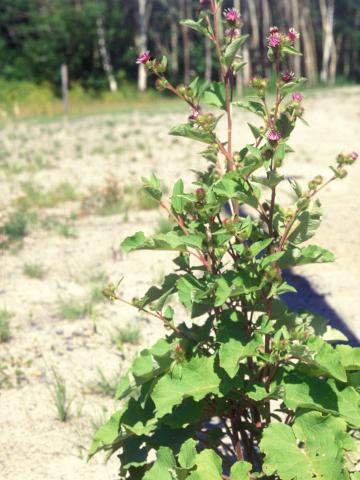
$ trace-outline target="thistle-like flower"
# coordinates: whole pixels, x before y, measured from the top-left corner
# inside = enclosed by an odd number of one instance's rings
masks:
[[[149,50],[140,54],[137,58],[136,62],[137,64],[141,64],[145,65],[151,58],[150,52]]]
[[[231,28],[227,28],[225,31],[225,36],[231,40],[240,36],[240,30],[237,28],[233,28],[233,27]]]
[[[271,129],[267,134],[268,141],[269,140],[275,142],[279,141],[281,139],[281,135],[280,132],[274,129]]]
[[[241,18],[241,14],[240,13],[237,9],[233,8],[227,8],[229,9],[225,9],[223,13],[225,20],[230,23],[235,24],[239,22]]]
[[[355,161],[357,160],[359,156],[358,152],[354,151],[352,151],[350,155],[352,160]]]
[[[287,71],[289,72],[284,72],[281,74],[281,78],[284,83],[288,83],[294,80],[295,76],[295,73],[291,71]]]
[[[300,35],[294,28],[290,28],[287,34],[288,40],[293,44],[300,36]]]
[[[299,92],[296,92],[292,94],[292,97],[293,101],[297,102],[301,102],[304,98],[304,95],[303,94]]]
[[[279,28],[276,26],[272,26],[271,28],[270,26],[269,32],[270,34],[274,34],[279,32]]]
[[[281,36],[279,32],[273,32],[275,33],[270,33],[270,34],[267,38],[268,46],[272,48],[275,48],[281,45]]]

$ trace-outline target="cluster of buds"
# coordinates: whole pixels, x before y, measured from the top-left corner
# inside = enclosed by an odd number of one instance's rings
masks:
[[[186,101],[191,104],[194,98],[194,92],[190,87],[183,84],[179,84],[176,88],[177,91],[184,99]]]
[[[147,72],[157,74],[159,75],[165,72],[167,67],[167,60],[164,56],[162,60],[154,59],[152,57],[149,50],[147,50],[139,55],[137,58],[136,63],[140,65],[140,64],[144,65],[147,71]]]
[[[251,77],[249,82],[249,86],[255,89],[260,97],[265,97],[265,94],[269,81],[268,79],[255,76],[254,76],[252,77]]]
[[[348,154],[339,154],[337,158],[337,168],[330,167],[333,171],[336,177],[342,179],[346,177],[347,175],[347,170],[343,167],[346,165],[351,165],[358,159],[359,155],[357,152],[354,151]]]
[[[322,185],[324,180],[322,176],[321,175],[317,175],[314,179],[309,182],[308,185],[309,191],[313,192],[317,190],[318,187]]]
[[[273,49],[277,49],[282,46],[294,46],[295,42],[300,36],[300,35],[294,28],[290,28],[287,33],[280,32],[278,27],[274,26],[270,28],[268,37],[267,38],[267,46]]]
[[[160,77],[162,78],[158,78],[155,83],[156,89],[161,92],[167,89],[169,84],[168,80],[164,77]]]
[[[197,115],[195,120],[193,120],[196,124],[204,130],[208,132],[209,132],[213,131],[216,125],[216,117],[211,113],[204,114],[199,112]],[[194,107],[193,110],[194,112]]]
[[[351,165],[358,159],[359,155],[357,152],[354,151],[348,154],[339,154],[337,158],[337,164],[340,166],[347,165]]]

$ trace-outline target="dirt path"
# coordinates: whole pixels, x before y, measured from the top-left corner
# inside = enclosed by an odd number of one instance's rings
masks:
[[[116,479],[117,459],[105,466],[99,457],[88,464],[84,461],[92,432],[91,424],[98,424],[114,407],[113,400],[95,392],[93,384],[99,381],[99,367],[109,380],[120,371],[124,371],[133,355],[161,334],[161,326],[153,323],[128,307],[101,303],[96,293],[105,281],[116,282],[125,274],[122,290],[127,298],[142,294],[152,282],[158,282],[171,267],[171,256],[165,253],[138,253],[122,256],[117,251],[121,239],[139,229],[151,232],[160,227],[160,211],[133,209],[123,205],[121,215],[101,216],[99,206],[87,205],[96,196],[101,203],[109,194],[105,179],[117,177],[121,193],[131,196],[139,177],[154,172],[168,185],[181,175],[190,183],[189,168],[200,169],[203,160],[191,151],[191,142],[167,136],[168,126],[184,121],[184,115],[155,114],[151,116],[134,113],[129,115],[88,117],[65,124],[60,122],[7,125],[0,132],[3,144],[0,157],[0,204],[5,215],[22,192],[27,191],[27,217],[29,233],[23,240],[23,246],[15,245],[1,253],[0,290],[0,309],[10,312],[11,341],[0,344],[0,469],[3,480],[83,480]],[[358,164],[346,180],[332,184],[321,197],[324,208],[324,221],[315,242],[334,251],[338,258],[335,264],[302,268],[301,272],[359,338],[358,283],[360,276],[360,196],[358,192],[360,169]],[[317,174],[329,175],[328,167],[339,151],[359,150],[360,87],[314,92],[305,102],[310,129],[300,124],[291,144],[296,153],[289,157],[286,172],[305,182]],[[58,420],[51,392],[53,366],[64,377],[71,403],[69,421],[63,424]],[[141,336],[139,345],[125,342],[120,351],[110,338],[118,328],[124,333],[130,323]],[[43,267],[43,278],[29,278],[28,264]],[[33,193],[40,186],[46,191],[57,191],[50,199]],[[243,126],[238,128],[240,142],[250,141],[250,135]],[[252,116],[240,114],[239,122],[254,121]],[[60,191],[55,188],[62,183],[68,185]],[[67,304],[72,306],[73,312],[66,311]]]

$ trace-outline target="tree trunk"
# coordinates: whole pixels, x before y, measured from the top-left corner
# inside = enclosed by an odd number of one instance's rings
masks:
[[[298,33],[300,30],[299,9],[299,5],[298,0],[291,0],[292,20],[293,26]],[[299,56],[294,56],[294,72],[297,78],[301,76],[301,57]],[[300,40],[296,40],[295,44],[295,48],[300,49]]]
[[[113,69],[106,43],[104,24],[103,17],[99,16],[96,22],[97,27],[98,45],[103,68],[108,80],[110,91],[115,92],[118,88],[116,80],[113,73]]]
[[[177,76],[179,71],[178,54],[178,28],[177,23],[174,19],[173,13],[171,16],[171,40],[170,38],[171,44],[171,65],[172,73],[175,77]]]
[[[308,0],[304,0],[302,14],[300,17],[300,21],[301,31],[303,39],[304,49],[304,54],[305,70],[306,76],[310,85],[314,85],[317,80],[317,67],[316,50],[315,39],[312,22],[310,6]]]
[[[322,66],[321,70],[320,77],[322,81],[327,83],[329,81],[330,73],[330,63],[331,57],[333,53],[332,50],[334,47],[335,42],[333,29],[334,25],[334,18],[335,0],[320,0],[320,9],[322,21],[323,29],[323,43]]]
[[[145,52],[147,49],[147,39],[146,10],[146,6],[147,0],[138,0],[138,20],[139,24],[138,27],[139,29],[137,41],[137,45],[139,54]],[[141,93],[145,91],[147,87],[147,76],[144,64],[139,64],[138,69],[138,89]]]
[[[183,45],[183,57],[184,79],[184,83],[187,84],[190,82],[190,45],[189,30],[186,26],[181,26]],[[189,13],[189,0],[181,0],[181,6],[182,18],[186,19],[190,17],[188,15]]]
[[[257,5],[255,0],[250,0],[248,3],[248,8],[249,14],[252,33],[251,38],[251,42],[250,47],[257,52],[259,51],[259,43],[260,39],[259,30],[258,16],[257,9],[256,10]]]

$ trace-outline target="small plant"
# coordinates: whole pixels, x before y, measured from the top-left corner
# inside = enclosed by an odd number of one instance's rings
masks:
[[[11,213],[6,221],[2,227],[0,227],[0,248],[9,246],[10,243],[20,241],[27,235],[28,231],[28,221],[26,213],[22,209],[18,209]]]
[[[90,392],[95,394],[99,394],[113,398],[117,389],[119,381],[119,372],[117,372],[110,377],[106,376],[102,369],[98,368],[97,371],[98,375],[98,379],[94,382],[89,384],[88,388]]]
[[[117,327],[111,335],[111,339],[113,344],[120,350],[122,349],[124,344],[138,345],[141,337],[141,333],[139,327],[131,325],[126,326],[121,328]]]
[[[57,314],[60,318],[68,320],[73,320],[82,319],[92,314],[94,305],[91,301],[87,300],[77,300],[71,299],[65,300],[61,299],[58,303]]]
[[[154,176],[144,182],[144,188],[175,223],[170,231],[149,236],[139,231],[122,242],[122,251],[155,250],[176,252],[174,272],[165,276],[161,286],[153,286],[141,297],[129,301],[118,294],[115,286],[105,290],[107,298],[132,305],[163,324],[168,333],[151,347],[142,351],[117,387],[116,398],[126,402],[96,434],[89,455],[101,450],[119,453],[121,479],[206,480],[357,480],[359,476],[349,454],[356,449],[356,432],[360,427],[360,398],[359,387],[360,349],[334,342],[344,337],[326,326],[326,319],[307,311],[291,311],[282,294],[297,291],[283,276],[284,270],[307,264],[332,262],[335,255],[320,246],[308,243],[321,224],[320,192],[330,183],[346,176],[348,167],[358,159],[357,152],[339,154],[327,180],[319,175],[300,186],[292,177],[288,183],[282,168],[292,151],[290,137],[298,121],[304,121],[303,95],[297,91],[304,81],[287,69],[292,56],[301,54],[293,47],[299,34],[292,28],[283,33],[275,26],[270,28],[266,41],[275,84],[258,75],[250,80],[252,96],[244,100],[233,101],[234,76],[244,67],[240,53],[247,36],[241,36],[242,19],[239,12],[231,7],[221,12],[221,0],[200,0],[198,20],[183,20],[182,25],[204,35],[213,45],[219,61],[220,81],[210,83],[198,77],[188,85],[173,86],[165,76],[167,60],[154,58],[146,51],[136,61],[157,77],[157,88],[172,92],[190,107],[188,122],[170,129],[172,135],[189,138],[205,145],[203,155],[209,163],[208,170],[199,173],[193,189],[186,192],[182,178],[175,183],[169,200],[165,200],[161,182]],[[234,108],[249,110],[258,120],[249,126],[254,139],[239,150],[234,148],[235,127],[232,112]],[[294,204],[279,203],[278,187],[281,183],[295,193]],[[175,295],[189,315],[185,322],[183,311],[170,305]],[[219,137],[218,122],[226,122],[226,138]],[[270,104],[268,92],[275,89],[274,105]],[[223,43],[219,31],[221,19],[224,25]]]
[[[19,207],[25,210],[32,208],[50,208],[62,203],[70,201],[74,201],[78,199],[77,193],[72,185],[67,182],[63,182],[48,191],[44,191],[32,183],[27,183],[23,184],[23,195],[15,201]]]
[[[71,400],[68,399],[66,386],[64,378],[61,376],[55,368],[51,369],[53,380],[51,387],[51,391],[54,403],[58,414],[58,418],[61,422],[65,422],[68,420],[70,412]]]
[[[10,324],[10,318],[12,317],[12,313],[7,310],[3,309],[1,310],[0,311],[0,343],[8,342],[9,341],[11,337]]]
[[[41,279],[45,278],[46,272],[44,268],[41,264],[35,263],[25,263],[23,269],[24,274],[31,278],[36,279]]]

